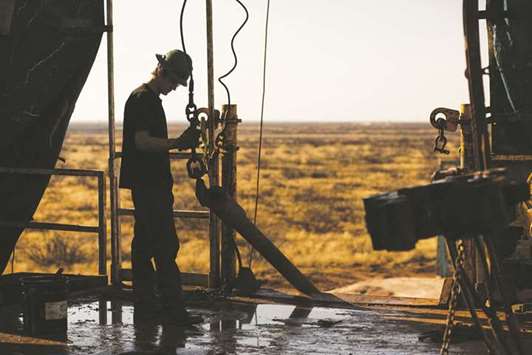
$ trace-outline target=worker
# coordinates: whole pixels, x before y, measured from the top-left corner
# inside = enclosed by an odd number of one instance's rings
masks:
[[[148,82],[135,89],[130,95],[125,105],[123,128],[122,155],[119,188],[130,189],[135,210],[134,236],[131,245],[131,258],[132,264],[135,317],[141,319],[161,316],[163,320],[176,324],[189,325],[201,322],[201,317],[192,315],[185,309],[179,269],[175,261],[179,247],[173,216],[173,180],[170,167],[169,150],[176,149],[181,150],[198,147],[200,132],[196,127],[189,127],[176,139],[168,139],[166,116],[159,95],[166,95],[181,86],[186,87],[192,71],[192,60],[185,52],[173,50],[164,55],[156,55],[158,63]]]

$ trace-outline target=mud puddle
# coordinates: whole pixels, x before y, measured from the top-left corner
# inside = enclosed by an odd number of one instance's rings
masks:
[[[133,308],[131,304],[103,301],[70,305],[68,309],[68,329],[66,341],[61,341],[22,336],[16,327],[0,332],[0,354],[57,355],[70,354],[283,354],[439,354],[438,344],[417,341],[419,334],[432,328],[388,318],[384,312],[371,310],[365,311],[314,307],[307,308],[284,305],[264,304],[260,305],[227,303],[210,307],[190,308],[193,313],[202,315],[206,321],[199,327],[185,328],[148,322],[135,322]],[[455,345],[452,349],[464,353],[478,354],[483,352],[482,344],[477,341]]]

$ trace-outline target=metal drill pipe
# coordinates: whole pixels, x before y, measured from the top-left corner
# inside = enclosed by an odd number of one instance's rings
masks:
[[[213,65],[214,61],[213,56],[213,23],[212,0],[206,0],[207,53],[208,111],[208,152],[210,157],[215,149],[214,143],[217,124],[215,121],[214,108],[214,72]],[[210,252],[210,263],[209,288],[220,288],[220,222],[214,213],[210,211],[209,228]],[[219,184],[219,175],[218,158],[215,157],[208,162],[208,173],[209,181],[211,186]]]
[[[109,154],[108,169],[110,184],[111,221],[111,243],[112,255],[111,276],[113,285],[118,285],[120,282],[119,278],[120,258],[120,250],[119,239],[118,222],[116,213],[117,209],[117,186],[114,166],[115,160],[115,114],[114,107],[115,103],[114,92],[114,61],[113,20],[113,0],[107,0],[107,62],[108,84],[108,124],[109,146]]]
[[[304,275],[252,222],[247,216],[243,208],[218,186],[211,186],[208,190],[202,179],[196,179],[196,196],[201,204],[210,208],[215,211],[219,218],[231,228],[235,230],[255,248],[288,282],[296,289],[304,294],[313,296],[320,294],[319,289],[313,284],[311,280]]]
[[[225,123],[221,162],[222,168],[221,174],[222,176],[222,188],[235,202],[237,198],[237,174],[236,157],[238,148],[237,133],[238,122],[237,113],[237,106],[233,104],[223,106],[223,117],[225,117]],[[223,222],[222,225],[221,251],[221,268],[222,284],[227,285],[233,283],[236,277],[235,250],[235,240],[236,232],[227,223]]]

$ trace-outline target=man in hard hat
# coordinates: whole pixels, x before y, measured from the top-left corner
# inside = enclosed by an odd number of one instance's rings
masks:
[[[164,55],[156,55],[158,63],[149,81],[134,90],[130,95],[125,105],[123,129],[122,155],[119,187],[131,190],[135,213],[134,236],[131,247],[131,256],[133,276],[133,287],[135,299],[135,316],[143,317],[153,317],[160,314],[167,316],[173,322],[184,325],[198,323],[201,319],[190,315],[184,307],[183,296],[179,269],[175,261],[179,246],[173,218],[173,197],[172,190],[173,182],[168,151],[172,149],[182,150],[198,146],[200,132],[195,128],[191,127],[185,130],[182,135],[174,139],[168,139],[166,116],[159,95],[166,95],[180,86],[186,86],[192,71],[192,60],[185,52],[173,50]],[[160,302],[156,294],[156,288],[160,295]],[[152,263],[152,257],[155,263],[155,269]]]

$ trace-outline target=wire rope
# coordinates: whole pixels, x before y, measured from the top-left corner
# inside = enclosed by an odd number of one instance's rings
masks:
[[[229,71],[218,78],[219,83],[223,86],[227,94],[227,98],[228,106],[229,107],[231,103],[230,92],[229,88],[222,80],[231,74],[237,66],[238,62],[238,58],[234,46],[234,41],[239,32],[240,32],[247,22],[249,18],[249,13],[246,7],[240,0],[235,1],[244,9],[246,16],[245,20],[243,22],[233,35],[231,41],[231,49],[233,54],[234,62],[232,67]]]
[[[185,54],[187,54],[184,38],[183,22],[185,9],[187,2],[187,0],[183,0],[182,9],[181,7],[179,24],[180,28],[180,34],[182,49]],[[193,74],[191,70],[190,75],[190,79],[191,85],[193,88]]]
[[[180,35],[182,48],[184,53],[187,53],[186,50],[184,39],[183,23],[184,13],[187,1],[188,0],[184,0],[182,6],[180,13]]]
[[[262,93],[261,106],[260,121],[259,136],[259,142],[257,158],[256,192],[255,200],[254,215],[254,225],[257,221],[257,217],[260,192],[260,182],[261,160],[262,149],[263,129],[263,122],[265,101],[266,85],[267,54],[267,47],[269,27],[270,0],[268,0],[267,3],[266,15],[265,28],[264,49],[263,58]],[[249,262],[248,262],[250,269],[253,259],[254,254],[254,250],[252,247],[249,256]]]

